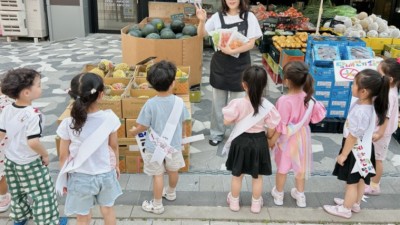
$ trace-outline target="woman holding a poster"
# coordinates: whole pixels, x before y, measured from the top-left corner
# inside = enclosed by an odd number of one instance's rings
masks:
[[[227,45],[230,35],[223,35],[219,36],[220,40],[218,46],[219,50],[214,53],[210,65],[210,83],[213,88],[213,100],[211,116],[210,139],[209,144],[213,146],[217,145],[223,140],[226,129],[223,122],[222,108],[227,105],[228,100],[244,96],[245,94],[241,82],[241,76],[243,71],[251,65],[250,55],[250,51],[254,46],[255,40],[263,35],[258,22],[254,14],[249,11],[249,6],[245,0],[221,0],[222,6],[221,10],[213,15],[207,20],[207,14],[205,10],[201,8],[200,4],[196,5],[196,15],[199,20],[198,31],[198,35],[203,36],[210,35],[211,32],[221,29],[221,30],[233,28],[248,38],[249,41],[240,45]]]

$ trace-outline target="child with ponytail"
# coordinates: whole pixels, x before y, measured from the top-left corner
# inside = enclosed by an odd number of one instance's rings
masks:
[[[399,118],[399,107],[398,100],[400,80],[400,58],[396,59],[392,58],[388,58],[381,62],[378,67],[378,71],[384,76],[388,77],[390,81],[389,100],[389,106],[387,114],[383,124],[377,127],[373,136],[373,142],[375,150],[376,168],[376,175],[371,180],[370,185],[366,185],[365,190],[365,195],[379,195],[381,192],[380,186],[380,182],[383,172],[383,160],[385,160],[387,153],[392,134],[396,131],[398,127]]]
[[[103,97],[104,86],[102,78],[95,74],[91,73],[79,74],[71,80],[71,89],[68,93],[74,100],[71,111],[71,117],[65,118],[57,129],[57,134],[61,137],[60,148],[60,167],[62,168],[56,182],[56,191],[60,194],[67,194],[64,211],[66,215],[77,214],[77,224],[90,224],[91,218],[91,210],[96,202],[100,206],[100,210],[104,219],[104,223],[108,225],[116,224],[116,218],[113,206],[117,197],[121,195],[122,191],[117,179],[120,175],[118,161],[118,154],[117,131],[121,124],[119,118],[110,110],[100,110],[98,103]]]
[[[305,180],[310,174],[313,160],[312,153],[311,133],[309,123],[318,123],[325,117],[326,111],[323,104],[312,98],[313,92],[313,80],[305,63],[298,61],[291,61],[283,67],[284,78],[284,82],[288,89],[288,94],[280,97],[276,103],[276,106],[282,118],[280,123],[277,127],[275,133],[269,142],[271,147],[275,146],[274,150],[275,154],[275,161],[277,166],[276,185],[271,192],[275,205],[283,205],[284,192],[283,191],[288,171],[293,170],[295,174],[295,188],[292,188],[291,195],[296,201],[297,207],[306,207],[306,197],[304,193],[305,187]]]
[[[334,198],[334,202],[338,205],[324,205],[323,207],[326,212],[333,215],[345,218],[351,218],[353,212],[361,212],[360,203],[364,193],[365,184],[370,185],[371,177],[375,176],[375,158],[374,147],[372,143],[373,134],[376,126],[375,122],[377,116],[378,125],[384,124],[387,115],[388,107],[388,99],[390,84],[389,76],[381,76],[379,72],[370,69],[366,69],[358,73],[355,77],[352,88],[352,93],[353,97],[348,116],[344,127],[343,134],[342,148],[339,153],[333,173],[338,179],[346,182],[346,186],[344,199]]]
[[[227,106],[223,108],[224,122],[225,125],[236,124],[224,148],[224,152],[229,151],[228,158],[226,162],[226,168],[232,172],[231,191],[226,198],[229,206],[232,211],[239,211],[239,196],[241,188],[243,176],[247,174],[252,176],[252,191],[251,212],[255,213],[259,213],[263,205],[262,190],[262,179],[263,175],[272,175],[270,155],[267,142],[267,135],[272,136],[276,127],[280,120],[280,115],[274,106],[266,99],[262,97],[262,95],[267,83],[267,75],[265,70],[259,66],[251,66],[243,72],[242,85],[246,93],[245,97],[232,100]]]

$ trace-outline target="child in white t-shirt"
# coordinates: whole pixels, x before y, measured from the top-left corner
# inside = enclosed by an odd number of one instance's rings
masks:
[[[98,101],[102,99],[103,95],[104,86],[102,78],[95,74],[91,73],[77,75],[71,82],[71,90],[69,93],[74,100],[71,111],[71,117],[65,118],[57,129],[57,134],[61,137],[60,148],[60,165],[62,168],[56,183],[57,191],[67,193],[65,208],[65,214],[68,215],[76,214],[78,224],[83,223],[89,224],[91,219],[91,210],[96,203],[100,206],[100,210],[103,216],[105,224],[116,224],[116,218],[113,206],[117,197],[121,195],[122,191],[117,179],[120,175],[118,161],[115,159],[119,157],[117,137],[117,131],[121,124],[119,118],[110,110],[99,110]],[[63,176],[68,177],[66,183],[63,183]]]

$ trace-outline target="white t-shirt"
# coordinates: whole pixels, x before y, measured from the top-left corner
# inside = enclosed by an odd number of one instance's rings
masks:
[[[118,117],[113,117],[107,112],[101,110],[96,112],[88,114],[87,119],[82,129],[80,134],[78,134],[72,129],[70,127],[72,124],[72,118],[70,117],[64,119],[58,127],[57,132],[61,139],[71,141],[69,148],[70,155],[76,155],[82,142],[94,132],[104,121],[108,119],[113,118],[117,119]],[[111,157],[108,143],[109,139],[107,137],[97,150],[87,159],[83,165],[73,172],[77,172],[92,175],[100,174],[109,172],[113,169],[111,165]],[[120,126],[120,122],[117,127],[111,128],[115,133]]]
[[[259,38],[262,36],[262,32],[258,21],[254,14],[252,12],[248,12],[248,19],[247,17],[248,24],[247,37],[251,39],[252,38]],[[215,13],[206,21],[205,26],[207,33],[211,33],[210,32],[221,28],[221,23],[218,11],[217,13]],[[239,15],[232,16],[227,14],[227,15],[223,16],[225,24],[231,24],[244,21],[241,19]]]
[[[21,115],[21,110],[27,110],[31,115],[29,120],[25,122],[24,128],[16,134],[13,138],[9,137],[7,147],[5,150],[5,154],[6,158],[12,161],[17,164],[22,165],[28,164],[34,161],[41,156],[38,154],[29,147],[27,141],[29,139],[40,138],[42,133],[42,114],[36,109],[31,106],[17,106],[14,102],[4,108],[0,116],[0,131],[7,134],[7,128],[13,125],[9,122],[13,120],[15,115]]]
[[[355,103],[353,104],[355,104],[351,109],[348,116],[344,127],[343,134],[345,138],[347,138],[349,133],[353,136],[358,138],[362,138],[367,130],[370,124],[371,123],[376,121],[371,121],[373,116],[374,110],[374,106],[372,105],[362,105]]]

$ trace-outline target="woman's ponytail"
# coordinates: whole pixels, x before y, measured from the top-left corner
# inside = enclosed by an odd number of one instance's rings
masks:
[[[313,78],[309,73],[305,74],[305,81],[303,86],[303,90],[306,94],[306,96],[304,100],[304,104],[307,106],[309,101],[310,101],[314,93],[313,82],[314,82]]]

